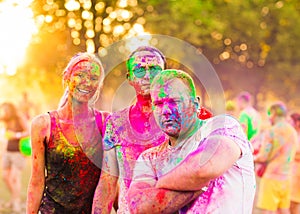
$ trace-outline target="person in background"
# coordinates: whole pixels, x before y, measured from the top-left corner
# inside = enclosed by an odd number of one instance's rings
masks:
[[[299,214],[300,212],[300,165],[300,114],[298,113],[294,113],[289,117],[291,117],[291,121],[293,126],[296,130],[298,135],[298,145],[296,153],[293,164],[292,174],[291,193],[291,197],[290,210],[291,214]]]
[[[258,151],[260,146],[259,136],[261,125],[261,117],[259,113],[252,105],[252,97],[250,93],[245,91],[243,91],[237,96],[236,103],[238,108],[240,112],[238,117],[241,124],[246,134],[248,139],[251,143],[253,147],[253,152],[255,155]]]
[[[197,115],[199,104],[196,97],[195,86],[191,77],[184,71],[170,69],[163,71],[154,78],[150,89],[155,118],[161,129],[169,136],[169,140],[158,146],[149,149],[141,154],[134,169],[134,176],[127,195],[130,208],[132,213],[173,213],[178,211],[182,213],[228,213],[251,214],[255,192],[255,182],[253,158],[250,143],[247,139],[239,122],[231,116],[223,115],[218,115],[206,120],[199,119]]]
[[[255,163],[267,163],[266,169],[260,180],[260,184],[257,197],[257,208],[261,209],[263,214],[270,214],[274,213],[289,214],[290,201],[291,197],[291,186],[292,162],[294,159],[298,143],[297,134],[294,128],[289,123],[286,118],[287,114],[287,108],[283,102],[276,102],[271,105],[268,111],[269,118],[271,125],[270,129],[266,129],[263,136],[262,145],[258,153],[254,157]]]
[[[116,197],[117,191],[117,186],[119,186],[118,201],[118,208],[117,213],[129,213],[128,203],[125,197],[131,182],[134,165],[140,153],[147,149],[160,144],[168,139],[166,136],[159,128],[154,119],[152,111],[150,91],[150,84],[153,78],[164,69],[166,68],[166,60],[163,54],[157,49],[151,46],[141,46],[131,53],[126,63],[127,69],[127,79],[129,83],[136,90],[136,102],[132,105],[126,108],[111,114],[108,118],[106,124],[106,129],[104,139],[104,150],[103,165],[101,177],[95,193],[93,205],[93,213],[110,213]]]
[[[23,92],[22,94],[22,98],[19,103],[20,107],[20,109],[22,113],[25,117],[27,120],[29,124],[31,120],[32,119],[36,112],[36,107],[34,103],[34,102],[31,101],[29,97],[29,93],[27,92]]]
[[[27,214],[48,213],[77,213],[84,214],[91,213],[94,193],[96,187],[101,173],[102,147],[102,130],[108,113],[94,109],[94,104],[98,98],[104,77],[104,71],[101,63],[98,57],[93,54],[87,53],[77,53],[69,62],[63,73],[63,83],[66,88],[57,109],[37,116],[32,120],[31,127],[32,157],[32,167],[27,196]]]
[[[234,117],[237,117],[236,112],[237,108],[235,102],[231,100],[227,100],[229,101],[226,101],[225,105],[225,109],[226,113]]]
[[[14,104],[9,102],[4,102],[0,107],[1,112],[0,119],[4,124],[5,130],[5,136],[7,140],[6,149],[3,155],[3,161],[2,159],[3,167],[3,178],[6,185],[11,195],[11,199],[6,206],[17,212],[21,211],[21,197],[20,199],[21,191],[21,186],[22,170],[24,169],[26,162],[26,158],[21,154],[19,144],[20,139],[29,135],[29,132],[27,124],[26,119],[22,117],[20,113]]]

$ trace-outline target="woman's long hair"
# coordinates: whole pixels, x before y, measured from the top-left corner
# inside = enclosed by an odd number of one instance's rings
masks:
[[[7,116],[0,119],[5,123],[6,127],[10,121],[13,121],[15,125],[14,129],[16,129],[13,131],[23,131],[23,128],[21,124],[21,117],[16,107],[13,103],[7,102],[5,102],[1,104],[1,108],[7,108],[9,112],[5,112],[9,114]]]

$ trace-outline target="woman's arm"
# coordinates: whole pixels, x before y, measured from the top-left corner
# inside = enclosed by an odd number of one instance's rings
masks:
[[[97,214],[110,214],[111,211],[114,203],[116,199],[117,190],[118,172],[118,168],[117,159],[115,151],[115,148],[112,149],[107,151],[104,151],[103,158],[101,175],[97,186],[94,195],[93,204],[93,208],[92,213]]]
[[[50,132],[50,118],[48,114],[38,116],[32,120],[31,129],[32,158],[32,162],[31,175],[28,187],[27,195],[27,199],[26,210],[27,214],[37,214],[39,209],[44,189],[45,185],[45,155],[44,157],[45,151],[44,140],[49,140]]]

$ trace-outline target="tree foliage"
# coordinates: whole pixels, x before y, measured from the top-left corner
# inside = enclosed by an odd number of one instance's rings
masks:
[[[300,88],[299,84],[300,78],[298,60],[300,56],[300,40],[300,27],[300,3],[296,0],[283,0],[279,1],[263,0],[242,1],[238,0],[184,0],[180,1],[170,0],[163,1],[157,0],[103,0],[99,1],[93,0],[35,0],[32,6],[40,30],[33,41],[28,51],[27,67],[20,70],[26,72],[30,67],[31,71],[26,77],[28,82],[32,80],[39,83],[41,89],[45,95],[47,102],[56,102],[61,93],[60,74],[70,57],[77,51],[85,51],[98,52],[121,39],[137,35],[142,32],[172,36],[190,43],[206,56],[213,65],[222,82],[227,98],[233,98],[240,90],[247,90],[255,95],[257,106],[263,108],[267,100],[282,99],[294,108],[300,105],[300,100],[295,96]],[[125,72],[122,66],[117,68],[111,79],[106,79],[106,85],[110,88],[106,93],[116,86],[120,81],[124,81]],[[53,87],[58,88],[53,92]],[[51,101],[51,97],[57,97]]]

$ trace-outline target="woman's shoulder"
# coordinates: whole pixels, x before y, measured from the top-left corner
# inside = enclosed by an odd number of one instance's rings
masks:
[[[42,114],[38,115],[33,118],[31,124],[33,125],[31,126],[38,127],[42,127],[40,128],[44,127],[49,126],[50,122],[50,115],[47,113]]]
[[[44,113],[46,114],[41,114],[34,117],[31,122],[31,138],[33,143],[39,143],[45,139],[49,139],[50,134],[51,122],[50,116],[49,113]]]

